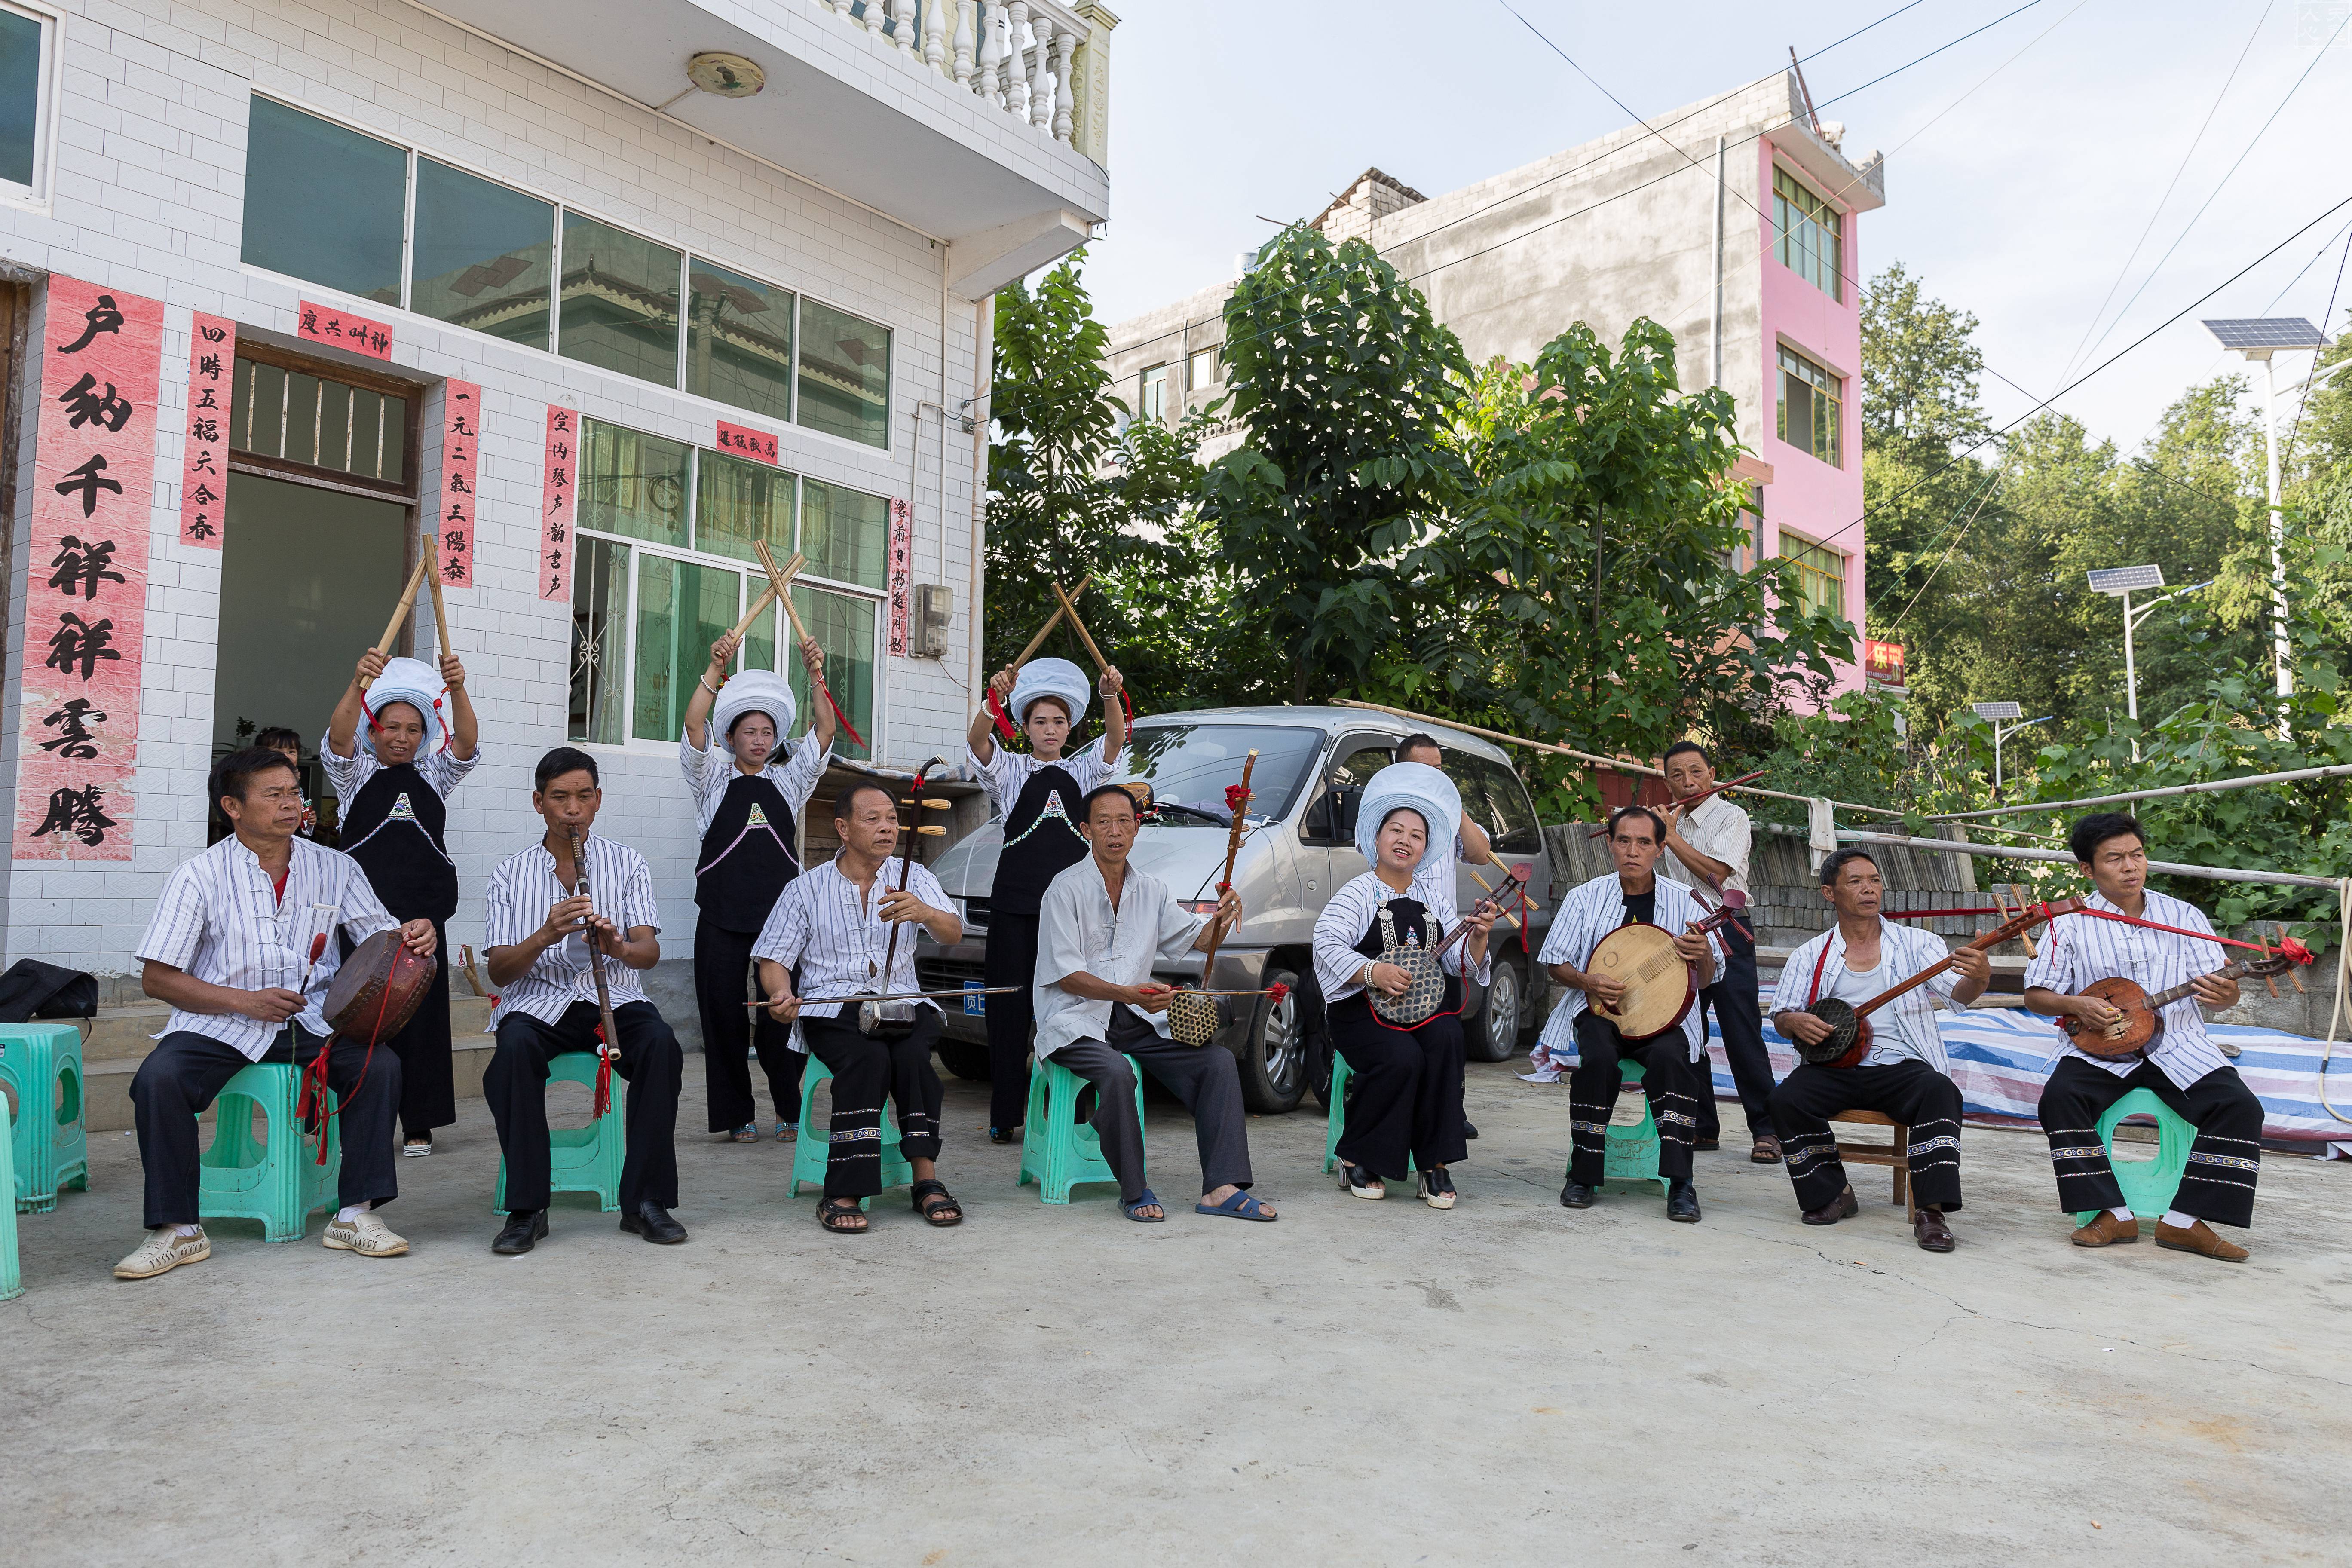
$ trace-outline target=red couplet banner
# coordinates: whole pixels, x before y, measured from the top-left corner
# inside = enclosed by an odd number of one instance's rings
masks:
[[[887,588],[889,605],[888,647],[892,657],[906,657],[909,647],[912,543],[911,509],[907,500],[895,498],[889,501],[889,532],[887,552]]]
[[[723,451],[773,466],[779,463],[778,439],[774,434],[735,425],[726,421],[717,421],[715,444]]]
[[[577,461],[577,414],[567,406],[549,405],[547,413],[544,474],[540,546],[540,599],[564,600],[570,596]]]
[[[298,335],[303,339],[349,350],[380,360],[389,360],[393,338],[393,327],[336,308],[300,300],[298,310]]]
[[[475,581],[472,572],[477,518],[481,393],[478,384],[453,379],[446,382],[443,417],[437,571],[446,587],[472,587]]]
[[[124,785],[135,767],[151,513],[152,510],[163,311],[163,303],[52,274],[40,340],[40,402],[33,486],[14,857],[20,859],[130,860],[133,798]]]
[[[224,319],[195,311],[191,332],[186,425],[182,479],[179,541],[191,547],[218,551],[222,546],[232,404],[231,381],[235,361],[235,326]]]

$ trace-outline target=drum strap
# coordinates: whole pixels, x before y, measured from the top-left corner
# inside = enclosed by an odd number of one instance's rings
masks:
[[[1813,969],[1806,1001],[1806,1006],[1809,1010],[1819,998],[1823,973],[1831,948],[1835,945],[1835,934],[1833,929],[1831,941],[1825,943]]]

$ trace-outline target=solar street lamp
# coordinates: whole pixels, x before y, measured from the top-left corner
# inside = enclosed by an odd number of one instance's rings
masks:
[[[2267,493],[2272,569],[2273,647],[2276,692],[2284,700],[2293,689],[2284,563],[2284,531],[2280,500],[2280,459],[2275,427],[2275,378],[2272,361],[2277,353],[2316,352],[2328,345],[2326,337],[2305,319],[2297,318],[2206,320],[2203,324],[2224,348],[2263,364],[2264,421],[2267,448]],[[2291,729],[2282,712],[2281,736],[2287,739]]]
[[[2151,564],[2130,567],[2090,570],[2086,574],[2093,591],[2121,597],[2123,606],[2128,715],[2137,726],[2137,713],[2134,635],[2136,628],[2158,605],[2211,584],[2211,580],[2166,594],[2136,609],[2131,602],[2132,592],[2165,586],[2161,566]],[[2134,761],[2140,760],[2140,744],[2136,734],[2132,742]]]
[[[2021,712],[2021,705],[2014,701],[1974,702],[1971,709],[1976,714],[1992,723],[1996,754],[1993,793],[1998,799],[2002,788],[2002,746],[2007,737],[2026,727],[2049,721],[2053,716],[2047,715],[2004,725],[2001,721],[2018,721]]]

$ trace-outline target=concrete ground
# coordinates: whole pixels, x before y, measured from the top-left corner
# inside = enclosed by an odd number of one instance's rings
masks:
[[[21,1223],[26,1295],[0,1308],[0,1561],[33,1564],[846,1563],[887,1564],[1660,1563],[2345,1562],[2352,1553],[2352,1344],[2347,1170],[2294,1158],[2266,1163],[2250,1263],[2233,1268],[2140,1245],[2099,1254],[2068,1247],[2038,1136],[1970,1129],[1956,1255],[1918,1252],[1877,1168],[1855,1171],[1864,1213],[1830,1231],[1800,1226],[1784,1174],[1728,1152],[1699,1157],[1705,1224],[1672,1226],[1655,1197],[1610,1196],[1586,1214],[1558,1207],[1567,1093],[1474,1065],[1468,1102],[1481,1130],[1454,1212],[1351,1199],[1319,1173],[1324,1122],[1310,1111],[1252,1123],[1260,1193],[1285,1207],[1272,1226],[1176,1214],[1158,1227],[1123,1222],[1101,1188],[1050,1209],[1013,1185],[1016,1151],[985,1143],[982,1089],[950,1079],[946,1173],[971,1213],[960,1230],[929,1231],[891,1194],[865,1237],[827,1237],[785,1189],[788,1149],[706,1142],[698,1057],[690,1057],[681,1152],[688,1246],[654,1249],[579,1199],[560,1199],[551,1238],[520,1260],[489,1254],[496,1140],[478,1100],[430,1160],[404,1162],[392,1221],[415,1247],[404,1260],[368,1261],[222,1224],[211,1261],[135,1285],[107,1274],[139,1237],[136,1147],[120,1133],[94,1140],[95,1191]],[[1150,1143],[1159,1192],[1174,1197],[1196,1166],[1181,1110],[1155,1100]]]

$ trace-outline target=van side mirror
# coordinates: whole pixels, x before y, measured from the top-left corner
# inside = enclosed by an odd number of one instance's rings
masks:
[[[1331,794],[1336,802],[1338,825],[1334,837],[1341,842],[1351,842],[1355,837],[1363,790],[1362,785],[1349,785],[1332,789]]]

